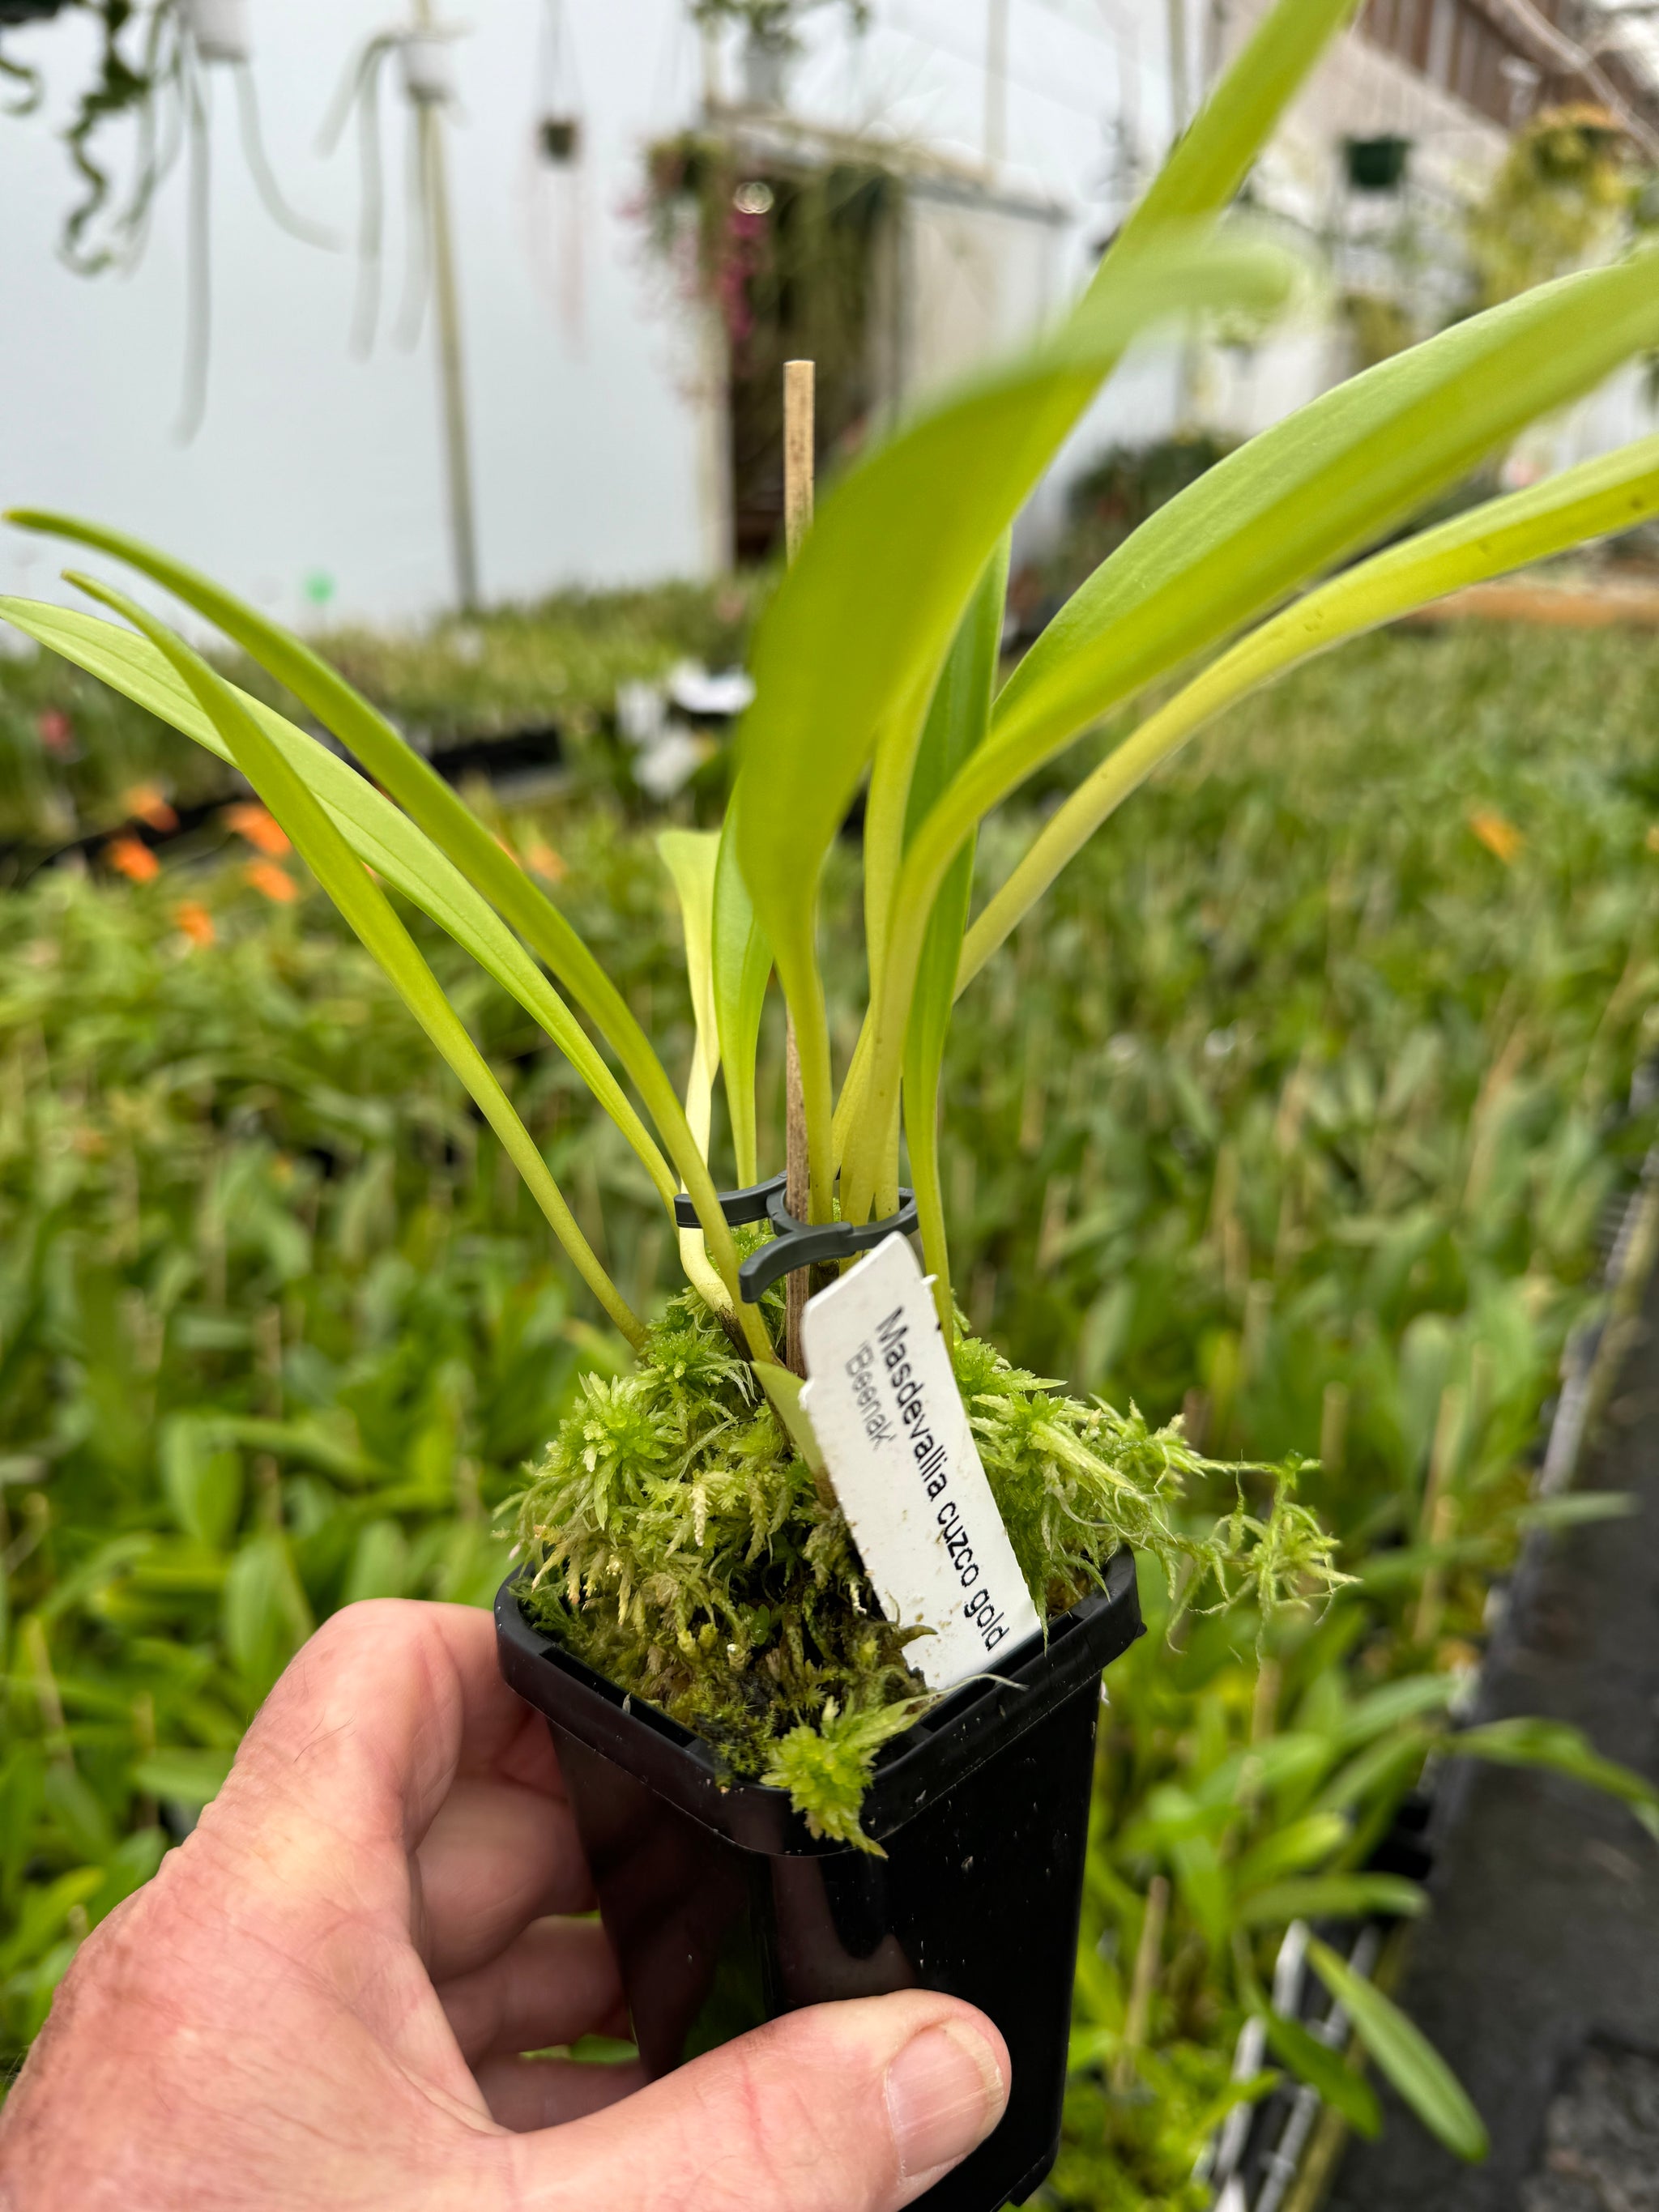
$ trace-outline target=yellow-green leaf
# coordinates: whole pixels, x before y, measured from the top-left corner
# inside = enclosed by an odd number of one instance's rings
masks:
[[[1316,1939],[1309,1940],[1308,1959],[1334,1998],[1343,2006],[1359,2040],[1385,2076],[1429,2130],[1455,2155],[1471,2163],[1484,2160],[1489,2149],[1488,2134],[1475,2108],[1443,2058],[1407,2016],[1370,1983],[1358,1975],[1330,1948]]]
[[[1346,2058],[1320,2039],[1299,2022],[1268,2009],[1260,2014],[1270,2049],[1297,2078],[1313,2088],[1326,2105],[1339,2112],[1358,2134],[1373,2140],[1382,2130],[1381,2106],[1369,2083],[1346,2063]]]

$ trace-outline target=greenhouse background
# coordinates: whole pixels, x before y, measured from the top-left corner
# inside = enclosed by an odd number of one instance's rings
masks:
[[[1030,331],[1073,293],[1217,66],[1250,25],[1250,7],[1145,8],[1116,0],[1011,0],[1014,14],[911,0],[877,8],[861,32],[833,7],[809,13],[774,108],[733,26],[711,38],[676,0],[591,9],[545,3],[481,9],[447,47],[449,161],[480,575],[488,597],[718,571],[732,545],[724,334],[674,252],[653,252],[647,148],[713,120],[751,160],[822,169],[846,158],[890,170],[909,206],[905,332],[878,313],[860,413],[896,404]],[[211,387],[199,431],[179,450],[192,250],[185,161],[158,189],[137,267],[81,282],[58,252],[64,225],[84,193],[59,140],[96,68],[98,11],[80,6],[6,32],[6,52],[45,77],[40,106],[0,139],[9,312],[0,339],[7,387],[32,396],[0,426],[7,483],[37,501],[139,516],[284,617],[321,605],[350,618],[403,619],[434,611],[453,592],[428,317],[411,345],[422,226],[410,222],[408,105],[395,67],[380,106],[386,219],[381,310],[371,357],[354,358],[355,239],[363,205],[356,121],[325,161],[319,135],[364,45],[386,27],[378,7],[295,3],[243,11],[271,167],[294,209],[341,249],[331,252],[274,225],[240,148],[234,64],[204,67],[210,205]],[[1510,122],[1583,94],[1529,6],[1424,3],[1371,10],[1325,64],[1260,167],[1252,197],[1330,256],[1338,286],[1430,319],[1459,304],[1459,212],[1500,159]],[[1104,443],[1142,443],[1194,418],[1241,434],[1346,370],[1349,335],[1310,325],[1237,355],[1133,365],[1080,432],[1062,476]],[[116,189],[83,242],[94,253],[138,151],[131,113],[90,142]],[[1346,146],[1400,139],[1413,149],[1402,174],[1381,190],[1352,187]],[[1562,434],[1571,452],[1629,433],[1633,402],[1609,398]],[[1621,58],[1643,18],[1619,21],[1613,70],[1635,113],[1652,106],[1642,61]],[[10,540],[4,577],[12,588],[46,582],[30,547]],[[550,117],[575,126],[568,159],[550,160],[540,127]]]

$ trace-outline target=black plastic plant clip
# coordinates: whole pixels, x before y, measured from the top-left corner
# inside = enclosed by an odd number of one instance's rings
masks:
[[[768,1181],[750,1187],[716,1193],[721,1212],[729,1226],[746,1225],[769,1218],[770,1202],[774,1196],[782,1197],[787,1188],[787,1176],[781,1174]],[[696,1230],[700,1224],[693,1200],[683,1190],[675,1198],[675,1218],[678,1228]]]
[[[782,1192],[769,1200],[767,1212],[775,1233],[773,1241],[759,1248],[741,1263],[738,1273],[739,1289],[745,1303],[757,1303],[764,1291],[782,1277],[806,1267],[850,1259],[882,1243],[891,1233],[914,1234],[919,1224],[914,1191],[901,1189],[901,1211],[885,1220],[859,1224],[844,1222],[814,1224],[802,1224],[789,1212]]]
[[[781,1175],[762,1184],[718,1194],[723,1216],[732,1227],[769,1219],[775,1237],[742,1262],[738,1275],[744,1302],[753,1304],[778,1279],[803,1267],[848,1260],[874,1248],[893,1233],[913,1234],[919,1228],[915,1192],[901,1188],[901,1210],[888,1219],[860,1224],[841,1222],[819,1224],[801,1224],[787,1208],[787,1176]],[[695,1229],[699,1224],[691,1198],[682,1191],[674,1200],[677,1226]]]

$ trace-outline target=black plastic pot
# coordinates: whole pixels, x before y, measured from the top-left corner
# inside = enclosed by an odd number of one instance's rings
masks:
[[[772,2017],[816,2002],[921,1987],[951,1994],[983,2008],[1007,2039],[1014,2071],[1009,2109],[988,2142],[920,2201],[931,2212],[988,2212],[1030,2194],[1051,2167],[1058,2148],[1101,1672],[1142,1632],[1133,1559],[1124,1551],[1109,1563],[1104,1591],[1085,1600],[987,1678],[963,1686],[884,1750],[864,1806],[864,1826],[884,1858],[812,1838],[784,1792],[749,1783],[721,1788],[714,1753],[684,1729],[585,1667],[525,1620],[510,1579],[495,1602],[501,1662],[507,1682],[548,1718],[610,1936],[619,1960],[642,2061],[653,2077]]]

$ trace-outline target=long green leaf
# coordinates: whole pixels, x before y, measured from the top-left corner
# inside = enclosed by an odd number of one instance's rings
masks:
[[[971,896],[974,856],[971,842],[957,856],[941,888],[930,922],[912,1009],[904,1071],[904,1110],[910,1164],[927,1267],[934,1279],[934,1294],[946,1345],[954,1341],[955,1321],[939,1152],[939,1085],[957,968]],[[1009,541],[1003,538],[969,605],[935,690],[912,778],[909,799],[911,818],[919,823],[987,731],[998,666],[1009,565]],[[878,1209],[888,1213],[896,1206],[896,1162],[890,1171],[893,1187],[878,1192]]]
[[[739,1187],[754,1185],[759,1178],[755,1083],[758,1041],[772,966],[771,950],[756,916],[738,859],[732,814],[729,813],[721,835],[715,877],[713,932],[713,983],[717,1033]]]
[[[1540,1717],[1522,1717],[1484,1724],[1454,1735],[1444,1746],[1450,1755],[1479,1759],[1492,1763],[1551,1770],[1608,1794],[1624,1802],[1647,1832],[1659,1839],[1659,1791],[1642,1775],[1596,1753],[1580,1731],[1568,1724]]]
[[[1455,1699],[1462,1683],[1455,1674],[1409,1676],[1378,1687],[1349,1704],[1332,1727],[1331,1740],[1334,1747],[1346,1752],[1372,1741],[1430,1711],[1443,1710]]]
[[[1153,244],[1159,232],[1172,223],[1197,220],[1224,207],[1232,199],[1282,114],[1334,33],[1357,12],[1358,0],[1281,0],[1267,13],[1172,151],[1141,204],[1132,213],[1103,268],[1120,254],[1131,254]]]
[[[1355,1806],[1371,1808],[1398,1797],[1415,1778],[1436,1741],[1427,1729],[1408,1724],[1375,1739],[1337,1771],[1322,1790],[1316,1802],[1322,1810],[1342,1813]],[[1354,1864],[1352,1843],[1342,1856],[1348,1865]]]
[[[1418,1885],[1404,1878],[1382,1875],[1354,1874],[1314,1876],[1275,1883],[1239,1899],[1236,1916],[1246,1927],[1283,1926],[1296,1919],[1340,1919],[1380,1914],[1400,1917],[1418,1917],[1427,1908],[1425,1893]]]
[[[392,725],[304,642],[198,573],[138,540],[83,520],[42,510],[16,510],[6,518],[18,526],[61,535],[126,562],[169,591],[225,633],[306,704],[520,935],[594,1021],[636,1088],[698,1212],[723,1280],[737,1304],[736,1251],[711,1178],[690,1134],[679,1099],[637,1020],[568,921],[498,845],[488,830]],[[774,1355],[756,1309],[736,1305],[752,1352],[762,1358]]]
[[[1233,1864],[1235,1890],[1240,1896],[1322,1865],[1347,1841],[1350,1824],[1335,1814],[1314,1811],[1271,1830],[1262,1841],[1242,1855]]]
[[[455,940],[542,1025],[621,1130],[671,1206],[678,1181],[605,1063],[556,992],[485,900],[408,818],[349,765],[267,706],[233,686],[233,695],[303,778],[355,853]],[[230,749],[170,661],[144,637],[77,611],[0,596],[0,616],[48,649],[90,673],[234,767]]]
[[[682,917],[686,967],[694,1013],[695,1043],[684,1101],[688,1122],[705,1162],[708,1158],[712,1121],[714,1085],[720,1055],[714,985],[714,943],[715,878],[720,840],[718,833],[675,830],[659,834],[658,850],[673,884]],[[709,1260],[701,1230],[683,1228],[678,1234],[682,1263],[690,1280],[714,1310],[730,1312],[730,1300]]]
[[[1276,304],[1289,285],[1288,264],[1267,248],[1172,241],[1158,259],[1130,262],[1112,289],[1083,302],[1054,340],[1014,364],[976,380],[873,453],[831,492],[759,626],[751,659],[758,691],[739,732],[740,771],[734,802],[740,866],[774,953],[800,1046],[815,1216],[829,1217],[831,1178],[831,1090],[828,1034],[814,945],[817,892],[823,862],[879,738],[908,714],[920,719],[966,601],[991,551],[1105,372],[1134,334],[1170,315],[1209,306]]]
[[[1323,2103],[1338,2112],[1361,2136],[1372,2140],[1381,2132],[1382,2113],[1376,2096],[1368,2082],[1348,2064],[1342,2055],[1328,2047],[1299,2022],[1270,2009],[1260,2014],[1269,2047],[1291,2072],[1316,2092]]]
[[[1643,253],[1618,266],[1567,277],[1466,322],[1330,392],[1243,447],[1152,515],[1075,595],[1002,692],[987,743],[970,758],[907,851],[884,960],[862,1130],[848,1144],[842,1207],[859,1219],[873,1188],[878,1139],[896,1094],[908,1014],[927,920],[946,869],[981,817],[1089,722],[1277,599],[1310,574],[1411,511],[1537,416],[1589,388],[1628,355],[1659,341],[1659,257]]]
[[[1333,1996],[1343,2006],[1360,2041],[1380,2069],[1431,2132],[1457,2156],[1469,2162],[1478,2162],[1486,2156],[1490,2142],[1481,2118],[1447,2065],[1411,2021],[1370,1982],[1357,1975],[1328,1945],[1310,1938],[1308,1959]]]
[[[659,833],[658,852],[672,882],[682,917],[686,968],[694,1016],[695,1048],[686,1095],[687,1118],[703,1158],[708,1159],[712,1121],[713,1089],[720,1054],[714,992],[714,922],[715,872],[720,840],[719,833],[672,830]]]
[[[1529,489],[1491,501],[1361,563],[1299,600],[1226,653],[1118,746],[1058,811],[971,928],[957,986],[963,988],[1096,830],[1153,770],[1228,708],[1304,661],[1450,592],[1637,523],[1659,512],[1659,437],[1651,437],[1565,471]]]
[[[611,1321],[636,1349],[643,1347],[645,1331],[589,1246],[531,1137],[392,908],[283,750],[241,705],[229,684],[137,603],[95,580],[73,575],[76,586],[127,618],[166,656],[213,721],[234,760],[475,1101],[523,1176],[569,1257]]]

